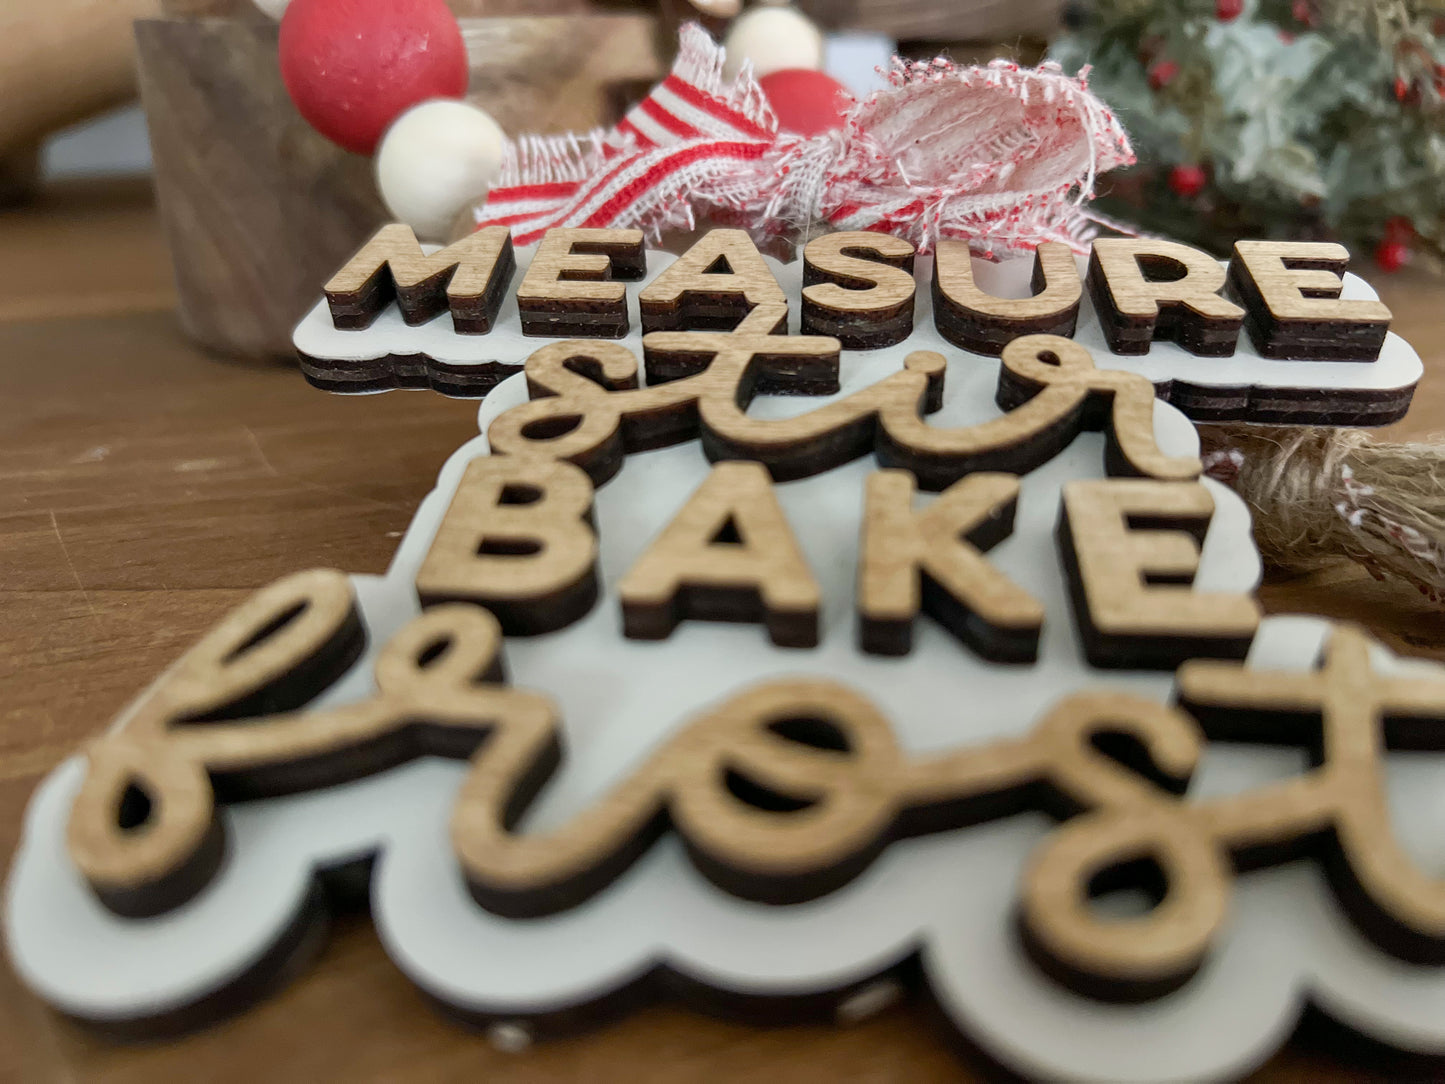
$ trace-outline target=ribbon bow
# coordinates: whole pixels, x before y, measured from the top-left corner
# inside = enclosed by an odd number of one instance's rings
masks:
[[[501,177],[476,215],[477,226],[509,225],[517,245],[531,244],[552,227],[638,227],[655,243],[666,229],[695,229],[700,215],[712,225],[740,225],[761,242],[823,229],[881,231],[905,237],[926,253],[941,239],[965,241],[980,255],[997,256],[1031,250],[1044,241],[1062,241],[1081,251],[1094,230],[1087,208],[1097,175],[1135,161],[1127,136],[1115,116],[1087,87],[1087,68],[1075,79],[1048,61],[1035,70],[997,59],[985,67],[958,67],[942,57],[926,63],[894,59],[887,86],[852,107],[838,130],[807,138],[783,131],[748,67],[731,83],[722,77],[723,51],[697,23],[681,30],[679,52],[671,73],[609,132],[523,137],[508,144]]]

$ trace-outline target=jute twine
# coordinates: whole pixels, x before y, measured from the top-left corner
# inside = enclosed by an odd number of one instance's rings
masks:
[[[1445,602],[1445,443],[1377,441],[1361,430],[1310,427],[1200,426],[1205,472],[1234,488],[1252,507],[1256,540],[1266,564],[1285,571],[1306,572],[1345,558],[1358,562],[1378,579],[1407,581],[1434,602]]]

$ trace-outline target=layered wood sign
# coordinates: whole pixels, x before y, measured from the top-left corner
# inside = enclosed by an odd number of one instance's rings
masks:
[[[1382,425],[1404,415],[1421,372],[1419,358],[1389,327],[1390,313],[1362,281],[1346,272],[1347,251],[1331,243],[1241,241],[1226,264],[1184,244],[1158,240],[1100,239],[1078,260],[1063,243],[1044,243],[1032,257],[994,266],[972,258],[965,245],[945,241],[933,256],[916,256],[911,244],[892,236],[848,231],[812,238],[786,267],[760,255],[743,230],[714,229],[678,257],[645,251],[639,230],[554,229],[519,264],[504,227],[489,227],[439,250],[421,248],[405,225],[382,228],[327,285],[326,296],[297,327],[294,339],[306,378],[329,391],[352,392],[429,387],[450,395],[481,396],[522,365],[540,337],[617,339],[636,352],[651,333],[730,328],[759,305],[777,307],[779,323],[760,331],[835,338],[846,353],[882,351],[907,340],[913,348],[972,354],[982,365],[1020,335],[1046,333],[1071,338],[1099,359],[1099,366],[1146,376],[1158,394],[1194,418],[1339,425]]]
[[[834,234],[805,251],[801,310],[785,278],[737,231],[716,231],[671,263],[625,232],[556,231],[535,253],[515,252],[501,230],[429,256],[392,228],[335,277],[327,317],[356,327],[394,310],[421,332],[453,319],[481,339],[506,332],[509,304],[532,331],[523,367],[482,402],[479,435],[451,456],[383,578],[305,571],[257,592],[157,679],[107,732],[54,772],[35,795],[8,889],[5,937],[21,978],[62,1012],[116,1031],[161,1034],[237,1011],[296,964],[325,922],[324,881],[366,871],[372,916],[394,961],[429,996],[510,1046],[576,1028],[650,993],[775,1022],[854,1018],[921,982],[953,1027],[1021,1075],[1106,1081],[1236,1078],[1271,1053],[1309,998],[1350,1027],[1414,1053],[1445,1055],[1445,881],[1434,877],[1445,816],[1445,669],[1393,659],[1355,630],[1310,619],[1260,618],[1248,514],[1236,496],[1201,475],[1196,434],[1149,377],[1084,344],[1084,293],[1111,299],[1108,331],[1126,350],[1171,333],[1215,364],[1230,335],[1262,336],[1261,352],[1378,351],[1384,317],[1368,298],[1315,309],[1340,269],[1318,253],[1242,247],[1236,267],[1107,242],[1082,277],[1068,253],[1045,246],[1031,298],[1005,299],[960,252],[940,252],[935,325],[921,318],[913,252],[889,238]]]

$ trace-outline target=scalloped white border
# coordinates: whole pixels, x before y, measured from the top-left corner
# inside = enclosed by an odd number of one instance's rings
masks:
[[[502,920],[472,903],[449,852],[445,823],[464,765],[428,759],[328,790],[223,809],[232,849],[219,877],[191,903],[155,920],[120,920],[98,904],[66,857],[63,827],[84,768],[78,755],[52,772],[33,798],[6,895],[5,933],[16,969],[30,987],[65,1012],[106,1021],[130,1020],[181,1007],[227,985],[272,945],[304,896],[313,869],[380,851],[372,884],[373,920],[390,956],[423,990],[465,1009],[525,1017],[601,997],[661,962],[712,986],[741,993],[785,996],[857,983],[917,951],[934,994],[959,1028],[1017,1071],[1051,1078],[1116,1082],[1235,1077],[1265,1058],[1290,1031],[1306,996],[1352,1026],[1408,1049],[1445,1052],[1445,969],[1407,966],[1380,953],[1355,932],[1313,866],[1300,863],[1239,879],[1229,928],[1199,975],[1174,995],[1139,1006],[1103,1005],[1057,988],[1024,957],[1011,930],[1017,871],[1051,823],[1035,814],[895,844],[856,881],[818,901],[786,908],[745,903],[716,890],[691,869],[676,838],[665,838],[613,886],[570,912],[534,921]],[[1088,433],[1024,480],[1015,532],[990,557],[1043,600],[1049,615],[1037,666],[1016,669],[985,664],[929,620],[921,620],[914,652],[904,660],[860,656],[853,645],[852,593],[863,477],[876,466],[866,459],[776,489],[824,591],[823,644],[812,651],[777,651],[758,627],[689,622],[660,645],[620,638],[615,582],[708,469],[696,442],[634,456],[596,498],[604,595],[592,613],[564,631],[506,643],[514,683],[555,695],[566,717],[566,761],[525,822],[543,828],[583,808],[678,726],[735,687],[789,672],[833,676],[872,697],[892,720],[902,746],[914,751],[953,747],[1027,730],[1047,705],[1084,686],[1122,687],[1163,700],[1172,685],[1168,674],[1090,671],[1078,650],[1053,536],[1060,486],[1070,478],[1102,475],[1102,436]],[[320,702],[365,696],[376,648],[417,611],[412,579],[467,461],[488,451],[478,436],[448,459],[384,577],[354,577],[371,642],[364,657]],[[1445,868],[1445,766],[1441,757],[1391,755],[1391,796],[1402,841],[1429,868]],[[1245,507],[1234,494],[1208,481],[1217,503],[1196,583],[1200,588],[1251,590],[1260,574]],[[1212,745],[1190,791],[1195,797],[1239,790],[1301,769],[1302,753]],[[989,418],[998,362],[944,349],[951,360],[941,426]],[[1265,622],[1249,657],[1255,666],[1307,667],[1328,627],[1316,619],[1274,618]],[[919,336],[894,349],[844,356],[844,395],[894,369]],[[1194,428],[1170,405],[1155,403],[1156,438],[1171,455],[1197,452]],[[513,376],[480,406],[479,426],[526,397],[523,378]],[[760,399],[753,412],[777,417],[813,408],[818,399]],[[1380,650],[1381,667],[1420,665],[1397,662]]]
[[[1392,393],[1415,387],[1424,371],[1417,352],[1402,337],[1390,332],[1376,362],[1274,360],[1259,356],[1248,333],[1242,331],[1235,354],[1226,358],[1201,358],[1168,341],[1155,342],[1144,356],[1113,355],[1105,343],[1093,305],[1086,290],[1074,339],[1089,349],[1099,366],[1144,374],[1158,387],[1178,380],[1199,388],[1239,390],[1318,389]],[[535,249],[517,251],[518,269],[501,307],[493,331],[485,335],[458,334],[445,313],[420,326],[406,326],[394,301],[364,331],[335,329],[324,297],[311,309],[294,330],[293,344],[303,357],[357,362],[394,355],[428,357],[448,365],[521,364],[542,340],[522,336],[515,292]],[[910,342],[912,349],[943,349],[950,355],[990,360],[961,350],[942,339],[935,329],[931,293],[932,257],[918,257],[915,332]],[[974,270],[980,287],[999,297],[1029,297],[1032,257],[993,263],[975,259]],[[767,260],[791,302],[790,328],[798,331],[801,260],[786,265]],[[641,337],[636,285],[628,284],[629,334],[621,342],[640,353]],[[1373,288],[1355,274],[1345,274],[1342,298],[1379,300]],[[672,260],[668,255],[650,250],[646,283]],[[1080,275],[1084,274],[1087,260],[1079,258]]]

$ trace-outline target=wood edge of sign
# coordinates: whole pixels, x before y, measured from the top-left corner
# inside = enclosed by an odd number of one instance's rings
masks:
[[[1032,334],[1051,334],[1072,339],[1076,331],[1083,293],[1076,266],[1070,266],[1077,285],[1077,295],[1070,304],[1053,313],[1028,317],[1008,317],[975,312],[956,302],[945,293],[936,259],[930,279],[935,326],[940,336],[954,346],[984,356],[998,357],[1012,339]],[[1031,301],[1047,289],[1043,246],[1035,251],[1030,278],[1032,296],[1024,301]]]
[[[1156,341],[1173,341],[1189,354],[1204,358],[1233,356],[1247,311],[1241,306],[1238,317],[1206,316],[1177,303],[1157,303],[1158,312],[1152,316],[1133,315],[1123,310],[1117,300],[1116,286],[1122,289],[1128,285],[1110,282],[1100,257],[1099,241],[1089,254],[1084,284],[1109,351],[1122,356],[1146,356]]]
[[[1261,357],[1277,360],[1361,362],[1378,358],[1390,321],[1361,321],[1359,336],[1331,345],[1310,336],[1308,322],[1261,320],[1263,302],[1237,256],[1227,264],[1223,298],[1243,303],[1244,321],[1199,317],[1166,304],[1156,319],[1135,319],[1116,313],[1094,249],[1090,254],[1084,279],[1110,352],[1124,357],[1147,354],[1155,341],[1173,341],[1199,358],[1231,355],[1241,329],[1251,336]],[[1414,385],[1390,390],[1259,385],[1214,388],[1179,376],[1159,384],[1160,394],[1196,421],[1345,426],[1389,425],[1405,414],[1413,396]],[[425,387],[453,397],[484,397],[511,368],[497,361],[466,364],[435,362],[424,354],[387,356],[368,365],[301,354],[304,375],[313,386],[339,393]],[[1071,337],[1076,330],[1078,307],[1021,325],[1018,321],[958,320],[939,299],[939,276],[930,276],[937,332],[948,342],[970,352],[996,356],[1007,342],[1024,334],[1045,333]],[[905,341],[913,328],[911,303],[895,314],[841,315],[811,302],[803,293],[803,333],[833,334],[849,349],[875,349]],[[735,327],[751,307],[736,291],[710,297],[695,293],[671,307],[642,304],[644,330],[726,330]],[[561,313],[542,308],[520,312],[524,336],[622,338],[630,330],[625,305],[615,313]],[[452,313],[457,330],[486,330],[494,316],[504,286],[515,274],[516,263],[509,237],[491,277],[488,294],[496,303],[469,328],[460,312]],[[645,272],[645,250],[604,249],[577,242],[576,254],[608,255],[615,265],[612,277],[619,282],[641,278]],[[439,274],[412,289],[434,294],[438,313],[447,307],[446,287],[449,274]],[[914,261],[873,255],[880,267],[909,267]],[[811,282],[839,282],[841,277],[814,269]],[[1343,275],[1348,268],[1338,260],[1315,262]],[[1035,291],[1039,289],[1042,264],[1036,253],[1033,274]],[[811,280],[805,251],[802,255],[805,291]],[[383,265],[373,286],[391,278]],[[786,332],[786,316],[773,331]],[[335,320],[336,300],[328,297]]]
[[[423,987],[415,987],[422,998],[448,1022],[496,1041],[514,1034],[528,1042],[545,1042],[583,1036],[618,1023],[660,1001],[675,1001],[711,1018],[750,1028],[847,1025],[867,1018],[869,1006],[885,1007],[902,997],[922,1010],[932,1030],[963,1064],[1013,1080],[1018,1074],[991,1052],[986,1035],[974,1031],[943,1005],[929,983],[919,947],[913,945],[891,964],[838,986],[792,995],[764,995],[711,985],[692,974],[659,964],[598,994],[527,1012],[451,1001]],[[124,1042],[153,1042],[184,1037],[242,1014],[280,991],[322,953],[338,902],[330,891],[331,871],[319,873],[292,918],[255,962],[226,984],[184,1007],[117,1020],[64,1013],[65,1017],[100,1038]],[[1331,1015],[1328,1006],[1306,995],[1297,1010],[1298,1027],[1283,1029],[1277,1047],[1287,1040],[1353,1064],[1432,1079],[1445,1073],[1445,1055],[1404,1050],[1359,1032],[1350,1022]],[[1016,921],[1009,930],[1033,960],[1034,949]],[[1129,989],[1120,988],[1114,1002],[1130,1003]],[[370,857],[359,863],[369,870]]]
[[[1084,656],[1093,668],[1105,670],[1135,669],[1173,671],[1185,661],[1195,658],[1245,660],[1254,636],[1253,631],[1247,636],[1225,633],[1217,635],[1173,635],[1150,631],[1127,634],[1107,633],[1093,622],[1086,586],[1080,565],[1066,506],[1061,501],[1055,532],[1056,548],[1062,563],[1071,614]]]
[[[857,231],[843,231],[814,238],[802,249],[801,333],[836,337],[845,349],[870,350],[896,345],[913,334],[917,280],[914,273],[916,251],[911,243],[892,235]],[[819,301],[812,287],[823,285],[836,287],[837,305]],[[898,271],[907,275],[907,289],[897,288]]]
[[[430,390],[451,398],[483,398],[510,376],[523,371],[523,365],[490,360],[473,363],[455,363],[438,360],[426,354],[389,354],[367,359],[327,359],[297,351],[299,367],[307,382],[320,390],[340,394],[351,394],[397,390]]]

